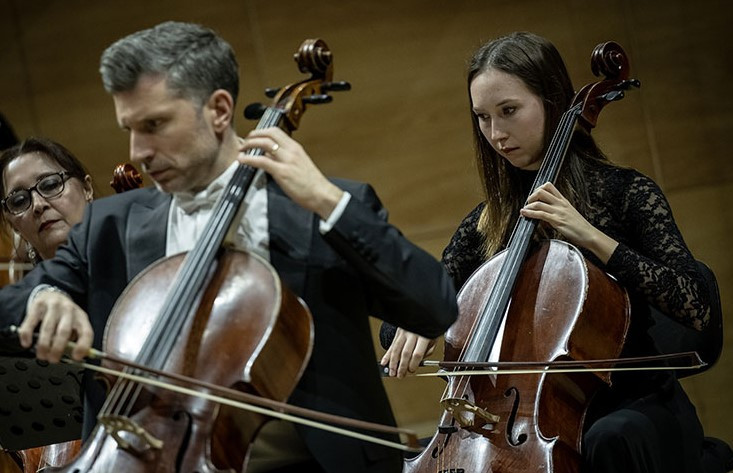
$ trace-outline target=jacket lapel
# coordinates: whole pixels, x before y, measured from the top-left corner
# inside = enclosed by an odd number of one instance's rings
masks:
[[[149,202],[133,204],[128,215],[126,228],[127,256],[127,274],[128,282],[153,262],[165,256],[166,234],[169,209],[171,200],[171,195],[155,192]]]
[[[305,267],[311,248],[315,219],[312,213],[303,209],[288,198],[274,181],[268,177],[268,215],[270,255],[270,261],[288,286],[300,295],[304,289],[305,281]],[[128,282],[149,265],[165,255],[166,233],[171,196],[156,191],[148,203],[134,203],[128,215],[126,230],[127,253],[127,274]],[[308,238],[302,237],[309,234]]]

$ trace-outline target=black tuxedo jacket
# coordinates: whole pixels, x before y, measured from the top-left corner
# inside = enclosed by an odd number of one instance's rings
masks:
[[[272,180],[268,184],[268,213],[271,263],[287,286],[307,303],[313,315],[315,330],[313,353],[303,376],[291,398],[291,402],[305,407],[380,423],[394,424],[394,420],[379,375],[367,317],[372,315],[428,337],[440,336],[456,318],[457,310],[452,282],[435,259],[406,240],[397,229],[387,223],[386,212],[370,185],[335,179],[336,184],[353,196],[335,227],[325,235],[319,233],[317,216],[293,203]],[[0,326],[19,323],[24,316],[28,294],[38,284],[47,283],[65,290],[88,313],[95,332],[94,346],[99,349],[107,318],[116,300],[134,276],[165,254],[166,228],[171,197],[152,188],[145,188],[98,200],[87,206],[83,221],[72,229],[67,244],[59,249],[54,259],[43,262],[19,283],[0,290]],[[399,451],[308,428],[297,427],[309,449],[328,472],[401,472],[402,462]],[[101,395],[87,382],[85,404],[86,434],[101,406]]]

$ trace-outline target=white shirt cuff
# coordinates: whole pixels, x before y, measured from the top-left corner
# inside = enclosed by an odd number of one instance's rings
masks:
[[[30,306],[33,301],[41,292],[46,291],[50,291],[59,292],[63,294],[68,295],[66,292],[54,286],[47,284],[39,284],[33,289],[29,296],[27,300],[26,309],[26,315],[29,311]]]
[[[327,220],[320,220],[319,225],[319,230],[322,235],[330,231],[337,222],[343,213],[351,197],[350,193],[344,191],[342,197],[333,210],[329,216]]]

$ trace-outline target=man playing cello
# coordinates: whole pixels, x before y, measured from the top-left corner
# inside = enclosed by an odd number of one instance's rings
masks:
[[[384,424],[395,423],[376,368],[367,315],[376,316],[427,337],[438,337],[457,317],[454,287],[437,261],[405,239],[398,230],[386,222],[386,213],[370,186],[349,181],[325,179],[301,145],[277,127],[254,131],[240,142],[232,125],[238,89],[238,67],[231,47],[209,29],[191,24],[168,22],[121,39],[106,50],[100,59],[104,88],[112,95],[119,126],[130,135],[130,159],[147,173],[156,185],[92,202],[81,223],[72,230],[67,244],[18,284],[0,291],[0,326],[20,324],[21,343],[28,348],[37,329],[37,357],[58,362],[69,340],[77,341],[71,356],[79,361],[91,347],[101,348],[103,331],[112,306],[133,277],[156,259],[190,249],[205,227],[216,199],[240,162],[264,170],[251,187],[232,231],[234,244],[270,261],[286,284],[307,303],[314,317],[315,339],[312,357],[290,401],[300,406]],[[276,436],[288,450],[276,452],[276,463],[261,462],[256,443],[251,466],[262,471],[399,472],[403,462],[398,451],[312,429],[287,425],[278,427]],[[100,388],[88,378],[85,391],[86,436],[105,397]],[[258,148],[267,152],[264,156],[244,156],[241,151]]]

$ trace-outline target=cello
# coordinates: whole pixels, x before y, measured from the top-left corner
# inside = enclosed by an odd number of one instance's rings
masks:
[[[36,473],[50,467],[61,467],[71,462],[77,455],[81,447],[81,440],[73,440],[71,441],[31,448],[9,453],[15,462],[19,464],[20,470],[24,473]],[[138,170],[131,163],[124,163],[116,166],[113,171],[113,177],[109,184],[117,194],[142,187],[142,178]],[[19,279],[18,274],[10,271],[11,283]]]
[[[118,300],[108,320],[104,335],[105,352],[151,369],[184,375],[219,386],[234,387],[276,400],[288,399],[304,368],[312,347],[312,319],[305,305],[281,283],[277,274],[269,263],[250,253],[224,248],[222,244],[249,186],[258,172],[250,167],[239,164],[212,212],[212,218],[191,252],[161,259],[136,276]],[[118,380],[113,385],[98,417],[99,422],[77,460],[61,471],[217,471],[224,468],[240,470],[244,464],[248,446],[266,419],[258,415],[243,415],[202,398],[177,394],[126,380]],[[280,125],[292,131],[296,128],[307,103],[323,102],[332,71],[331,53],[321,40],[308,40],[301,47],[298,58],[301,70],[312,74],[310,79],[280,89],[275,95],[275,105],[264,110],[258,129]],[[136,368],[126,368],[127,372],[138,373]]]
[[[25,273],[33,268],[33,264],[25,257],[16,250],[25,243],[17,234],[8,235],[6,232],[0,232],[0,287],[14,283],[21,279]]]
[[[557,362],[578,362],[616,359],[622,351],[629,325],[630,307],[627,292],[602,271],[586,260],[576,247],[555,239],[531,247],[537,221],[520,216],[505,249],[478,268],[459,292],[460,319],[445,334],[445,359],[458,368],[451,375],[441,401],[443,411],[437,432],[420,456],[405,461],[406,473],[426,472],[456,473],[471,472],[580,472],[583,422],[591,398],[600,387],[611,383],[610,372],[581,372],[551,373],[542,369],[520,374],[469,376],[464,367],[488,362],[496,343],[500,349],[499,360],[503,362],[537,364],[547,367]],[[595,47],[591,59],[592,73],[605,79],[582,88],[576,95],[569,110],[564,113],[549,145],[531,190],[556,180],[572,137],[577,128],[586,133],[594,127],[601,109],[609,102],[620,99],[629,87],[639,85],[637,80],[629,79],[629,62],[623,50],[617,43],[608,42]]]

